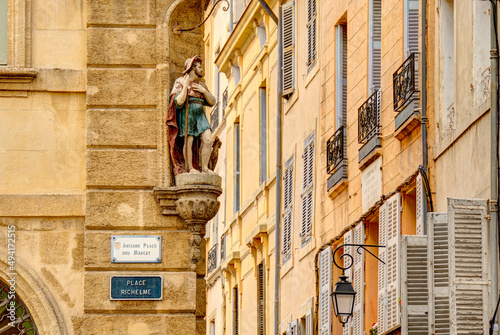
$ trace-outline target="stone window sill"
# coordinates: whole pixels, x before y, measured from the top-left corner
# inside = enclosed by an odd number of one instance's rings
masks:
[[[30,68],[0,68],[0,97],[27,97],[27,92],[30,91],[32,82],[33,82],[37,75],[37,70]]]

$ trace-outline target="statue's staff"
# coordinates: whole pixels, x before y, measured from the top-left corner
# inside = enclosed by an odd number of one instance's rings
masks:
[[[185,160],[185,168],[189,173],[188,158],[188,147],[187,143],[188,139],[188,118],[189,102],[188,104],[189,98],[189,84],[187,90],[188,93],[186,97],[185,104],[185,131],[184,136],[185,134],[184,145],[184,151],[183,149]]]

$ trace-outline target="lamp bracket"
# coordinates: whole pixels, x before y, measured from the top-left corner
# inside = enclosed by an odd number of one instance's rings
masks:
[[[352,246],[353,247],[357,247],[356,251],[361,255],[362,254],[361,249],[369,253],[370,254],[385,265],[385,262],[380,259],[365,247],[369,247],[384,248],[387,246],[375,245],[371,245],[351,244],[343,244],[339,246],[333,251],[333,261],[337,268],[341,269],[343,272],[348,269],[352,267],[354,263],[354,260],[352,255],[345,253],[340,256],[340,260],[341,259],[346,256],[350,258],[351,262],[350,263],[347,267],[343,267],[338,265],[335,260],[335,254],[340,248]]]
[[[223,11],[227,11],[229,8],[229,2],[226,0],[217,0],[219,1],[215,2],[210,12],[202,22],[196,26],[191,28],[184,29],[180,29],[178,25],[174,26],[173,28],[174,34],[179,35],[183,32],[191,31],[200,27],[206,22],[213,12],[219,3],[223,1],[226,2],[226,6],[222,7]]]

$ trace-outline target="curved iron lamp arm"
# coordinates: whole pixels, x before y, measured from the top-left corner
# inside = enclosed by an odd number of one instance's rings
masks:
[[[229,4],[228,0],[218,0],[213,6],[210,12],[205,19],[201,23],[196,26],[192,28],[186,29],[179,29],[178,27],[174,27],[174,33],[179,35],[183,32],[191,31],[200,27],[206,22],[213,12],[218,4],[221,2],[226,2],[227,6],[222,7],[223,12],[224,11],[227,11],[229,8]]]
[[[380,259],[367,249],[365,248],[367,247],[371,247],[384,248],[387,246],[375,245],[370,245],[350,244],[343,244],[339,246],[333,251],[333,261],[337,268],[342,269],[342,270],[344,274],[344,271],[352,267],[354,263],[354,260],[352,255],[345,253],[340,256],[340,260],[341,259],[346,256],[350,258],[351,261],[349,266],[345,267],[340,266],[336,263],[335,258],[335,253],[341,248],[350,246],[357,247],[359,247],[355,250],[361,255],[361,249],[365,250],[367,252],[377,259],[379,261],[385,264],[385,262]]]

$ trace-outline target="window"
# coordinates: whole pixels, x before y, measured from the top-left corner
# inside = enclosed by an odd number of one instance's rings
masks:
[[[285,96],[289,96],[293,93],[295,84],[295,53],[294,49],[295,41],[295,19],[294,6],[295,2],[292,1],[282,6],[282,36],[283,52],[282,65],[283,69],[282,74],[282,94]]]
[[[7,0],[0,0],[0,66],[6,66],[7,64]]]
[[[260,171],[259,176],[260,176],[259,180],[261,184],[266,181],[267,177],[267,98],[266,87],[262,87],[259,89],[260,95],[260,125],[259,123],[260,140],[259,144],[260,148],[260,163],[259,167]]]
[[[441,17],[440,37],[441,41],[440,53],[441,53],[440,61],[441,69],[440,77],[441,105],[442,118],[441,125],[442,123],[444,133],[454,128],[455,115],[454,100],[454,84],[454,70],[455,63],[454,50],[455,50],[454,43],[455,38],[454,30],[454,0],[443,0],[441,3],[441,7],[440,11]]]
[[[381,35],[382,22],[381,18],[382,6],[382,0],[370,0],[369,27],[369,67],[369,90],[368,94],[370,95],[381,88],[381,41],[382,33]]]
[[[302,202],[302,206],[301,237],[301,244],[302,246],[308,243],[311,239],[312,232],[313,214],[314,209],[313,205],[314,185],[314,131],[306,140],[304,143],[303,164],[303,179]]]
[[[215,331],[215,320],[212,320],[210,323],[210,335],[214,335],[216,334]]]
[[[237,212],[240,208],[240,151],[240,128],[238,122],[234,124],[234,212]]]
[[[241,76],[240,68],[238,63],[236,63],[236,64],[232,66],[232,75],[234,79],[234,85],[236,86],[240,82]]]
[[[306,311],[306,312],[304,316],[299,320],[299,334],[304,335],[313,335],[313,317],[312,312],[313,314],[312,308],[311,308]]]
[[[307,0],[307,43],[308,47],[307,54],[307,67],[311,67],[315,64],[317,56],[317,0]]]
[[[332,281],[332,247],[329,246],[319,253],[319,282],[320,290],[319,295],[318,318],[318,335],[331,335],[331,318],[332,314],[331,305]]]
[[[266,29],[263,21],[257,28],[257,34],[259,38],[260,49],[262,49],[264,46],[266,42],[267,38]]]
[[[346,124],[347,102],[347,25],[336,25],[336,93],[336,121],[335,126],[337,131],[341,126]]]
[[[405,0],[404,7],[404,26],[405,34],[404,38],[405,58],[406,58],[412,53],[418,53],[419,49],[418,41],[419,35],[419,0]]]
[[[283,177],[284,181],[283,219],[283,234],[282,241],[283,245],[282,254],[282,264],[286,263],[291,256],[291,248],[292,226],[292,216],[293,194],[293,155],[286,163]]]
[[[258,289],[257,296],[258,302],[257,300],[258,308],[258,335],[265,335],[265,329],[266,331],[265,322],[265,279],[264,264],[260,263],[258,266]]]
[[[234,287],[233,290],[233,335],[239,335],[239,298],[238,287]]]

